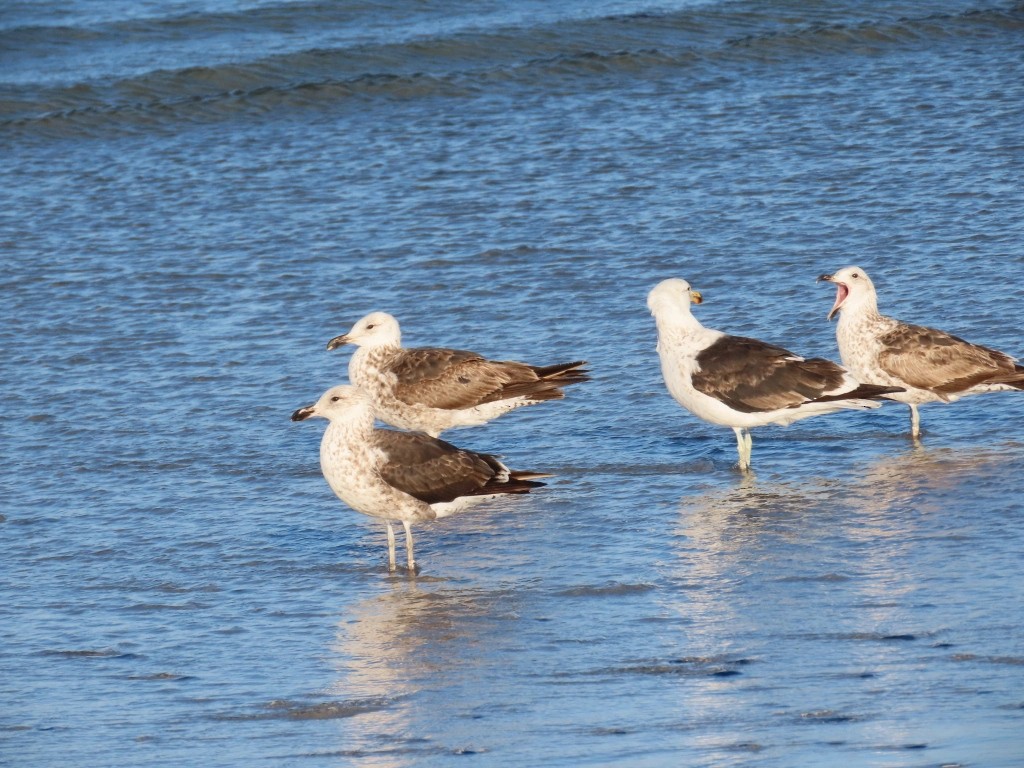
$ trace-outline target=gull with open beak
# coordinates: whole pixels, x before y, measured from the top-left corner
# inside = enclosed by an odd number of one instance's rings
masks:
[[[997,391],[1024,390],[1024,368],[1008,355],[984,346],[973,344],[943,331],[902,322],[878,313],[876,286],[861,267],[851,266],[817,278],[836,285],[836,299],[828,315],[830,320],[839,312],[836,335],[843,364],[859,379],[876,385],[901,387],[905,391],[892,394],[890,398],[907,404],[911,412],[911,433],[914,440],[920,437],[919,405],[932,402],[952,402],[965,396]]]

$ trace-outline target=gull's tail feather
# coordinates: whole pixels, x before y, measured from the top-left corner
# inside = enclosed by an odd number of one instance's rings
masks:
[[[502,388],[499,399],[508,399],[521,397],[533,402],[561,399],[565,396],[562,387],[590,380],[589,372],[581,367],[587,364],[584,360],[540,367],[528,366],[529,370],[538,378],[525,381],[517,381]]]

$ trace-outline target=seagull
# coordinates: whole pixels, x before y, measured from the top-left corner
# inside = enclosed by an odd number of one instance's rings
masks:
[[[729,335],[703,326],[691,313],[691,304],[702,304],[702,295],[681,278],[663,280],[649,292],[647,303],[658,327],[658,351],[667,388],[677,402],[696,416],[714,424],[731,427],[736,434],[740,469],[750,469],[752,443],[750,428],[772,424],[787,425],[803,418],[848,409],[868,409],[880,407],[879,399],[899,388],[862,384],[836,363],[820,358],[806,359],[780,347],[755,339]]]
[[[408,568],[411,573],[416,573],[411,523],[444,518],[487,500],[506,494],[523,494],[545,484],[535,481],[550,474],[511,471],[494,456],[462,449],[428,435],[374,427],[374,410],[368,395],[352,385],[338,385],[328,390],[315,404],[298,409],[290,416],[293,422],[319,416],[330,421],[321,441],[320,455],[322,472],[331,488],[340,499],[356,511],[386,520],[390,572],[396,569],[395,537],[392,521],[400,521],[404,527]]]
[[[852,266],[817,278],[837,285],[836,300],[828,315],[829,320],[841,312],[836,334],[842,361],[854,375],[866,382],[903,387],[904,391],[891,398],[907,404],[911,412],[911,436],[917,440],[920,435],[920,418],[917,405],[932,402],[953,402],[964,396],[996,391],[1024,390],[1024,368],[1008,355],[932,328],[905,323],[878,313],[876,288],[863,269]]]
[[[357,322],[348,333],[331,339],[327,346],[328,351],[349,343],[358,346],[349,363],[349,381],[364,389],[373,402],[379,419],[399,428],[424,432],[434,437],[451,428],[481,425],[515,408],[564,397],[563,386],[588,380],[585,360],[540,367],[517,362],[489,360],[473,352],[443,348],[402,348],[399,324],[393,316],[383,312],[373,312]]]

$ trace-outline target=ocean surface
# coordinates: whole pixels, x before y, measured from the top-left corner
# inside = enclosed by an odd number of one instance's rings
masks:
[[[733,433],[690,417],[664,391],[645,293],[663,277],[685,277],[706,297],[697,314],[707,325],[836,359],[831,289],[815,277],[855,263],[874,277],[883,311],[1024,357],[1024,5],[994,0],[891,2],[765,0],[350,2],[7,0],[0,5],[0,321],[3,459],[0,472],[0,764],[15,766],[578,766],[1019,768],[1024,758],[1024,396],[1003,393],[922,408],[923,442],[910,442],[908,410],[899,404],[754,431],[752,474],[738,471]],[[458,445],[502,454],[509,465],[556,475],[537,492],[417,529],[418,575],[387,573],[383,524],[349,511],[328,489],[317,464],[323,422],[290,423],[290,414],[345,378],[349,349],[327,353],[325,343],[372,309],[396,314],[408,345],[446,345],[539,364],[586,358],[594,375],[560,401],[520,410],[486,426],[446,433]]]

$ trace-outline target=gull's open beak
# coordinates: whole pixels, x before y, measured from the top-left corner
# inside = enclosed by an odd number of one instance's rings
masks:
[[[840,309],[849,294],[849,290],[845,284],[836,281],[834,275],[829,274],[825,274],[818,277],[816,281],[822,281],[834,283],[837,287],[836,299],[832,308],[827,315],[827,319],[831,321],[835,315]]]
[[[691,303],[696,304],[701,304],[703,300],[702,294],[698,291],[690,289],[689,294]]]
[[[315,408],[314,404],[299,409],[294,412],[291,417],[291,420],[296,422],[304,420],[313,415]]]
[[[344,334],[332,338],[327,344],[327,350],[331,351],[350,342],[349,337]]]

